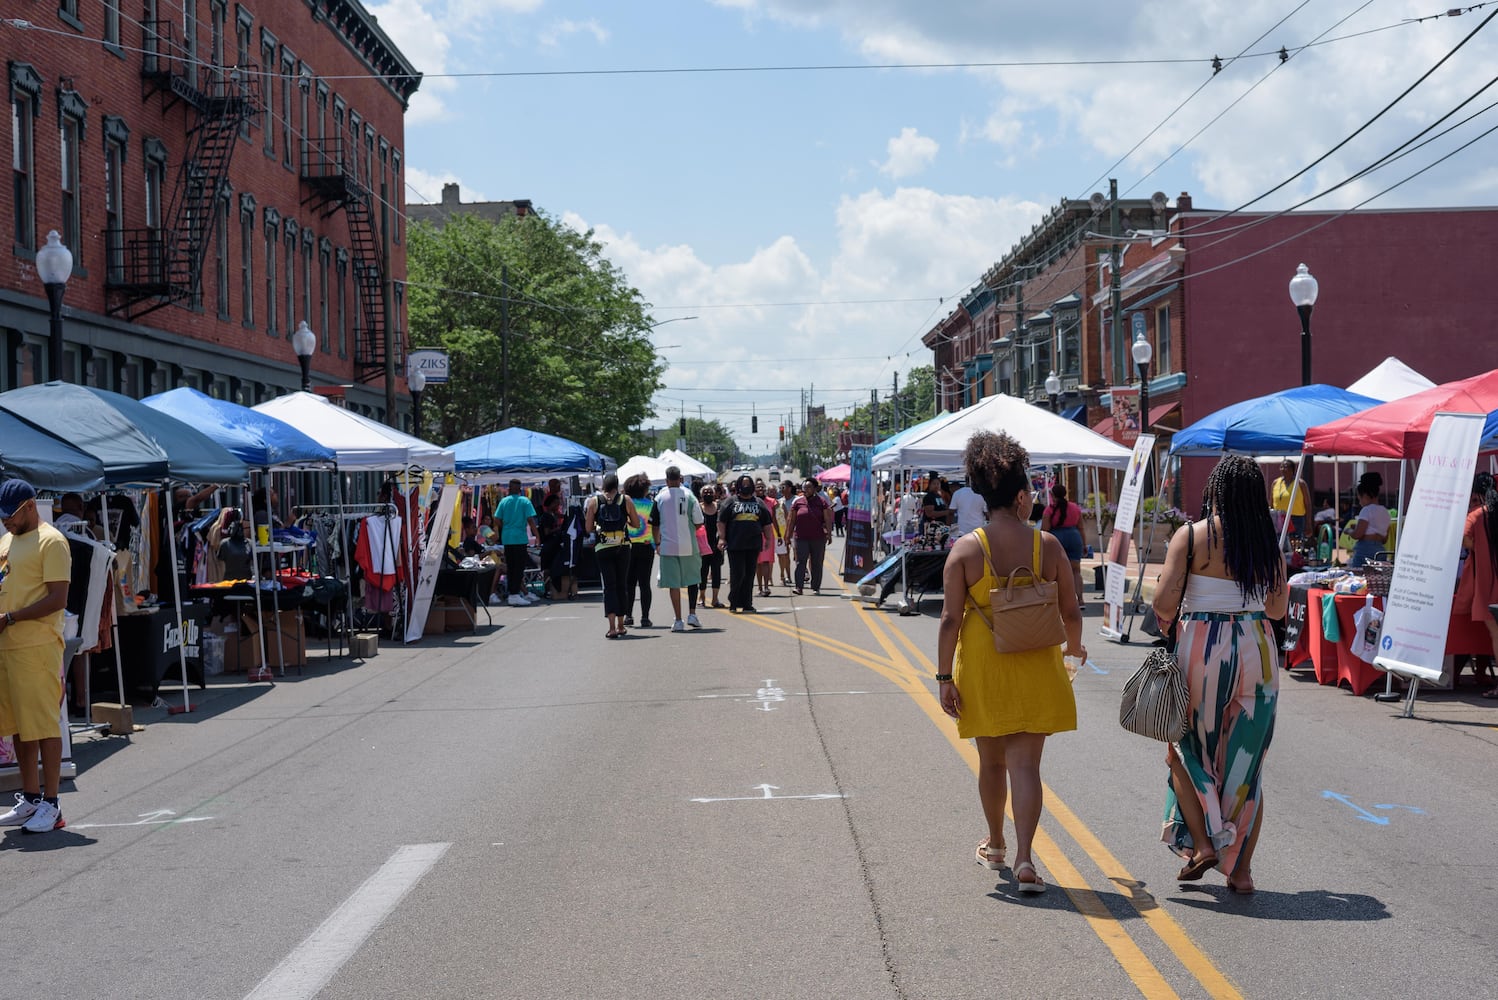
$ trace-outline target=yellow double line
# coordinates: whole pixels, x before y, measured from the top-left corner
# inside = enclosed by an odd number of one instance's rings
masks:
[[[925,681],[936,671],[933,663],[902,631],[881,620],[881,615],[859,606],[856,612],[886,655],[882,659],[857,646],[792,625],[753,616],[740,619],[838,655],[875,671],[905,691],[928,716],[976,776],[979,764],[975,746],[960,738]],[[1035,849],[1079,912],[1146,998],[1178,998],[1178,994],[1120,923],[1043,826],[1035,834]],[[1130,891],[1125,898],[1147,925],[1213,999],[1240,1000],[1242,995],[1171,916],[1147,893]],[[1047,811],[1112,882],[1127,889],[1141,885],[1051,788],[1043,785]]]

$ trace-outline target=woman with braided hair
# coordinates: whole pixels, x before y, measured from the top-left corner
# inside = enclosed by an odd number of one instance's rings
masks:
[[[1463,540],[1465,563],[1458,583],[1453,610],[1454,615],[1466,615],[1484,624],[1488,631],[1496,659],[1498,656],[1498,624],[1489,612],[1489,604],[1498,603],[1498,488],[1492,475],[1486,472],[1475,474],[1472,490],[1473,506],[1466,517]],[[1498,685],[1482,692],[1482,698],[1498,699]]]
[[[1178,875],[1179,881],[1197,881],[1212,867],[1222,871],[1234,893],[1253,893],[1251,862],[1263,821],[1261,770],[1273,734],[1278,688],[1279,658],[1269,621],[1285,616],[1288,600],[1287,574],[1268,509],[1264,504],[1265,484],[1257,463],[1244,456],[1227,456],[1215,468],[1204,491],[1201,521],[1181,528],[1170,541],[1152,607],[1167,631],[1180,618],[1176,652],[1187,675],[1189,716],[1186,734],[1166,751],[1169,774],[1162,840],[1187,862]]]

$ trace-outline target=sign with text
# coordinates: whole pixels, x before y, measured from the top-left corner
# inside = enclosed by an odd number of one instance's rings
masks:
[[[1482,414],[1439,413],[1434,417],[1408,506],[1402,513],[1395,563],[1374,665],[1388,671],[1434,682],[1441,678],[1454,587],[1477,452],[1486,416]]]
[[[446,349],[436,348],[418,348],[409,352],[407,358],[407,374],[420,370],[425,377],[427,386],[447,383],[449,379],[449,357]]]
[[[861,578],[873,564],[873,523],[874,487],[871,465],[873,456],[872,445],[855,445],[850,449],[849,460],[850,469],[849,506],[847,517],[847,536],[844,551],[843,567],[845,581]]]
[[[448,541],[453,511],[459,498],[460,488],[450,477],[443,485],[437,503],[431,507],[429,531],[422,549],[411,611],[406,623],[405,643],[412,643],[422,637]]]
[[[1141,493],[1155,439],[1153,435],[1141,434],[1136,437],[1117,506],[1117,511],[1107,548],[1104,605],[1104,624],[1100,632],[1105,638],[1117,640],[1122,638],[1123,607],[1127,588],[1126,573],[1130,546]],[[1144,573],[1143,561],[1139,572]],[[1115,407],[1117,398],[1115,389]]]

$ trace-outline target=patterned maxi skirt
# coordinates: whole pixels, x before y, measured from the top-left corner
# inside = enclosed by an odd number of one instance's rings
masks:
[[[1206,819],[1206,830],[1218,855],[1218,869],[1231,877],[1237,866],[1240,851],[1259,819],[1262,765],[1273,734],[1278,691],[1278,656],[1270,626],[1262,612],[1198,613],[1186,615],[1177,651],[1187,673],[1191,716],[1187,732],[1174,747],[1189,774]],[[1162,840],[1177,854],[1189,858],[1195,848],[1168,777]]]

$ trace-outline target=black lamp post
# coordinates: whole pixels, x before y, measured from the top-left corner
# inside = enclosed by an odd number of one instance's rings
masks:
[[[301,391],[306,392],[311,391],[311,375],[310,368],[311,360],[316,348],[316,337],[310,329],[307,323],[304,319],[298,325],[291,338],[293,349],[299,361],[301,372]]]
[[[422,431],[421,397],[426,385],[426,377],[420,368],[414,368],[408,374],[407,381],[412,400],[413,422],[413,428],[414,436],[421,438]]]
[[[1310,385],[1312,380],[1311,343],[1311,315],[1318,296],[1319,287],[1317,281],[1310,273],[1306,265],[1302,263],[1298,265],[1296,275],[1289,281],[1289,295],[1300,317],[1302,332],[1301,350],[1302,364],[1302,385]]]
[[[1045,380],[1045,390],[1049,398],[1050,407],[1052,414],[1059,414],[1059,397],[1061,390],[1061,380],[1053,368]]]
[[[1153,353],[1151,344],[1140,331],[1131,346],[1131,355],[1138,369],[1140,380],[1140,433],[1149,433],[1149,368]]]
[[[73,257],[71,252],[61,241],[57,230],[48,232],[46,244],[36,252],[35,261],[37,272],[43,283],[48,298],[50,313],[50,325],[48,359],[50,380],[63,380],[63,341],[61,309],[64,292],[72,271]]]

